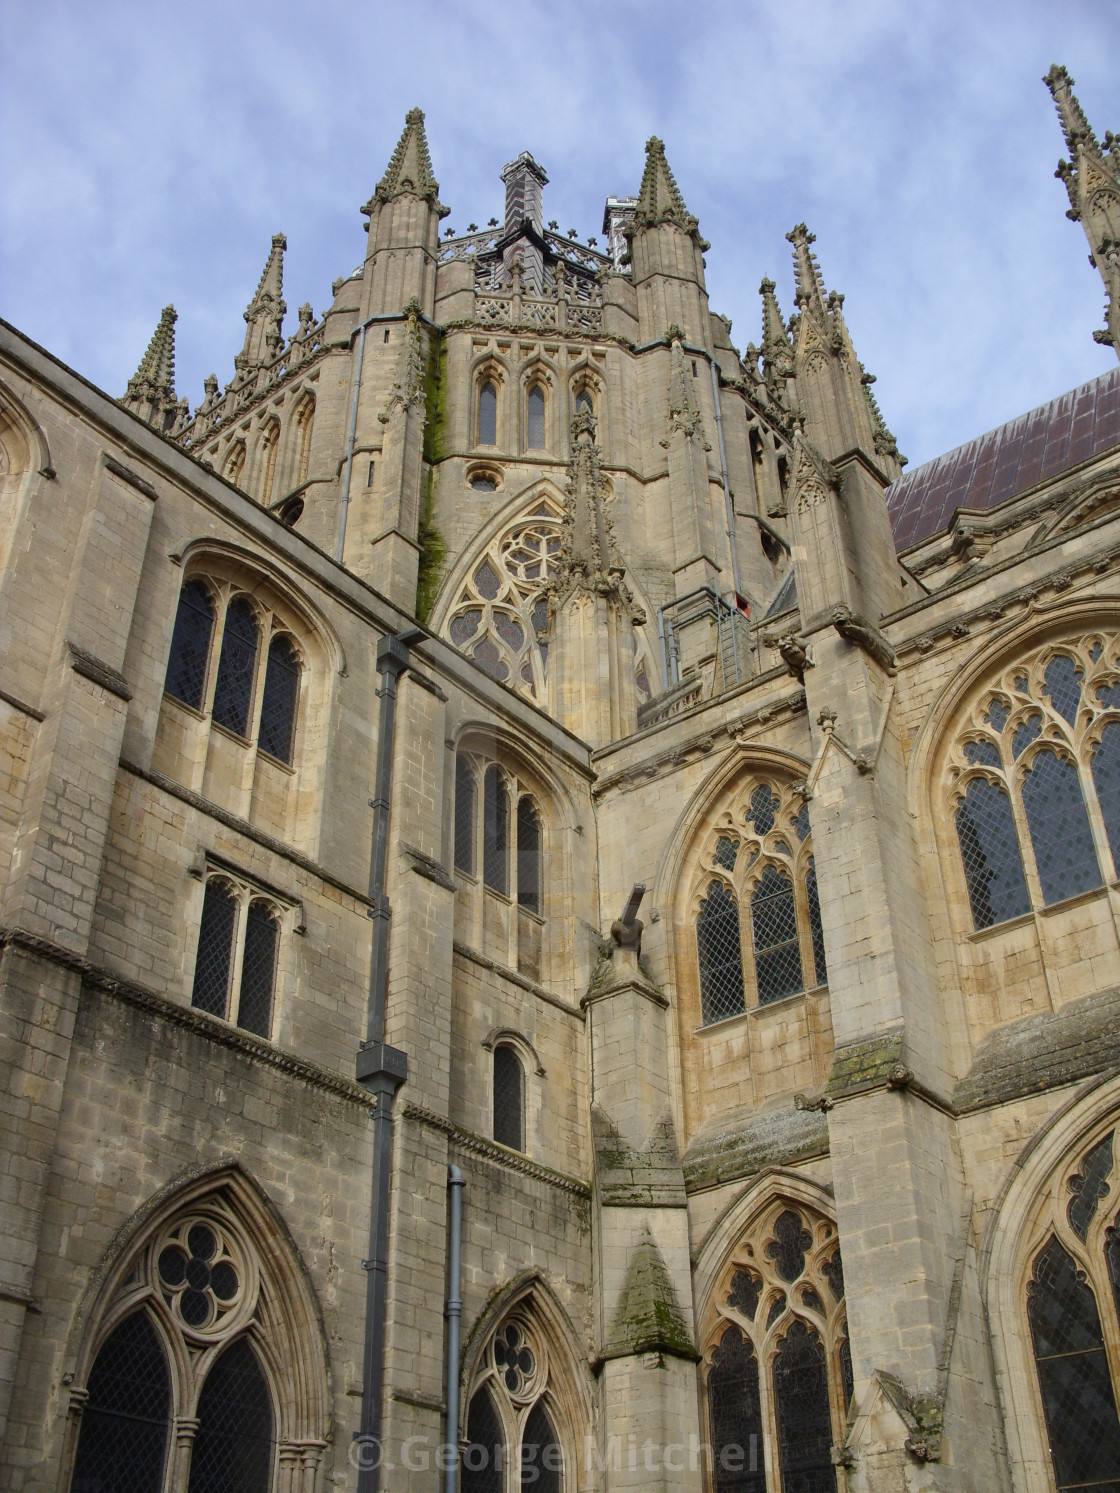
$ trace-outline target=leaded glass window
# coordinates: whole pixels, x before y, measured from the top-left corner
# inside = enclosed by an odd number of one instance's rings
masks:
[[[1101,885],[1101,877],[1077,770],[1075,764],[1048,747],[1035,754],[1023,782],[1022,796],[1044,900],[1049,905]]]
[[[568,1482],[565,1476],[566,1453],[558,1425],[559,1400],[548,1347],[535,1322],[535,1302],[531,1295],[522,1299],[498,1325],[480,1358],[472,1380],[460,1482],[463,1493],[515,1493],[532,1488],[535,1493],[562,1493]]]
[[[758,1362],[754,1347],[734,1324],[726,1327],[714,1353],[707,1383],[707,1394],[713,1464],[713,1483],[717,1493],[766,1493],[766,1484]]]
[[[500,769],[492,763],[487,769],[484,778],[483,833],[483,877],[485,885],[496,891],[508,895],[509,883],[509,847],[508,840],[509,794]]]
[[[529,392],[527,401],[528,411],[528,437],[527,444],[530,449],[542,449],[546,446],[545,429],[546,401],[543,389],[539,386],[534,386]]]
[[[539,915],[541,911],[541,821],[534,802],[527,794],[518,800],[517,815],[517,899],[519,905]]]
[[[209,1370],[198,1402],[198,1427],[192,1448],[189,1493],[269,1493],[273,1446],[273,1419],[270,1393],[256,1355],[246,1338],[240,1338],[222,1352]]]
[[[751,899],[751,914],[756,975],[759,1003],[763,1005],[804,989],[793,888],[790,877],[774,866],[768,866],[754,889]]]
[[[738,906],[734,897],[722,883],[717,881],[711,884],[707,896],[701,903],[696,929],[702,1011],[704,1023],[716,1022],[740,1013],[745,1009]]]
[[[213,601],[207,588],[201,581],[193,580],[184,585],[180,594],[165,683],[165,691],[193,708],[201,710],[204,698],[207,670],[215,618]]]
[[[454,862],[456,869],[471,875],[475,874],[475,833],[476,779],[474,770],[468,758],[460,753],[456,760],[454,843]]]
[[[284,763],[291,763],[295,723],[299,694],[301,669],[298,653],[292,640],[284,634],[278,634],[271,639],[268,652],[259,731],[259,748]]]
[[[562,1456],[560,1447],[544,1404],[539,1399],[530,1411],[522,1437],[520,1484],[523,1493],[531,1489],[536,1493],[561,1493]]]
[[[461,1493],[504,1493],[504,1444],[501,1424],[488,1389],[484,1386],[471,1397],[467,1421],[467,1444],[462,1453],[460,1485]]]
[[[481,385],[478,398],[478,445],[497,445],[497,390],[495,384],[488,380]]]
[[[146,1314],[141,1310],[128,1317],[114,1329],[99,1350],[88,1380],[88,1399],[83,1411],[76,1459],[70,1487],[72,1493],[158,1493],[162,1487],[171,1408],[169,1375],[166,1355]]]
[[[817,1332],[799,1318],[792,1323],[782,1340],[773,1365],[774,1396],[778,1433],[778,1459],[782,1474],[783,1493],[836,1493],[835,1473],[830,1454],[833,1439],[825,1349]]]
[[[253,607],[245,597],[237,597],[227,606],[212,712],[213,720],[243,738],[248,735],[259,638],[259,628]]]
[[[206,882],[196,955],[192,1005],[216,1017],[234,1019],[231,1007],[231,987],[240,958],[240,981],[236,1004],[236,1022],[241,1028],[263,1037],[270,1037],[281,925],[275,910],[246,884],[235,885],[223,875],[209,877]]]
[[[244,1029],[266,1038],[270,1035],[273,994],[279,943],[279,925],[276,917],[266,903],[256,899],[250,903],[246,921],[237,1024]]]
[[[1093,782],[1103,819],[1116,873],[1120,876],[1120,722],[1111,721],[1103,727],[1099,741],[1094,747],[1091,760]]]
[[[1030,905],[1010,800],[1004,787],[985,778],[972,778],[956,813],[956,827],[974,926],[981,929],[1028,912]]]
[[[806,898],[816,984],[821,985],[827,983],[827,973],[821,912],[820,908],[814,859],[810,857],[806,880]]]
[[[594,418],[595,411],[593,399],[591,393],[586,389],[582,389],[576,398],[575,405],[577,413],[585,412]]]
[[[224,1018],[227,1013],[235,934],[238,914],[238,899],[232,888],[223,880],[211,877],[206,884],[196,957],[192,1005],[212,1015]]]
[[[496,1141],[518,1151],[524,1150],[524,1077],[521,1062],[516,1052],[509,1045],[495,1046],[493,1057],[493,1134]]]

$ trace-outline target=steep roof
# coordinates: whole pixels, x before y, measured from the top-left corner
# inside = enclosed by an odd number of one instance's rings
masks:
[[[886,497],[897,549],[901,551],[946,529],[956,508],[988,510],[1046,479],[1120,444],[1120,370],[1119,366],[1057,398],[897,478],[887,490]]]

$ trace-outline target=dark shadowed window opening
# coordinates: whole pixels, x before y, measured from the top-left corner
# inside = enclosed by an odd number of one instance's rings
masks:
[[[502,1045],[495,1048],[493,1058],[493,1134],[496,1141],[515,1150],[524,1150],[523,1119],[523,1072],[520,1060],[512,1048]]]
[[[283,635],[273,637],[269,647],[262,704],[259,737],[260,749],[283,762],[291,764],[294,731],[299,695],[301,669],[298,653],[291,639]]]
[[[244,1337],[222,1352],[207,1375],[198,1404],[199,1425],[192,1448],[189,1493],[269,1493],[273,1445],[273,1418],[269,1389],[253,1349]]]
[[[258,900],[251,903],[247,914],[237,1024],[244,1029],[265,1038],[270,1035],[271,1020],[279,938],[279,923],[266,903]]]
[[[80,1436],[69,1493],[159,1493],[163,1483],[170,1413],[170,1383],[165,1354],[145,1313],[137,1312],[120,1323],[100,1347],[88,1381],[88,1398],[82,1415]]]
[[[207,669],[214,624],[214,605],[206,588],[200,581],[191,581],[184,586],[180,594],[164,690],[195,709],[201,709],[204,697]]]
[[[236,896],[226,882],[212,878],[206,884],[197,950],[191,1005],[223,1019],[227,1015],[234,938],[238,906]]]
[[[248,735],[259,635],[257,620],[251,604],[242,596],[232,601],[227,609],[212,711],[213,720],[243,738]]]

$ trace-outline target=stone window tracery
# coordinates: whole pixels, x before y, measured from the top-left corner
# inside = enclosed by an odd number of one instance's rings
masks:
[[[766,1493],[768,1485],[805,1493],[836,1493],[831,1447],[842,1443],[853,1387],[839,1246],[833,1222],[807,1204],[777,1198],[738,1243],[719,1278],[706,1335],[704,1370],[715,1493]]]
[[[222,872],[207,877],[199,929],[191,1005],[258,1035],[268,1039],[271,1031],[280,939],[281,910],[247,883],[238,883]]]
[[[1115,879],[1120,858],[1120,635],[1089,634],[1041,649],[1007,669],[978,698],[951,754],[947,773],[959,854],[974,927],[982,929],[1101,887],[1105,875]]]
[[[485,1351],[474,1380],[467,1416],[467,1443],[462,1453],[460,1484],[462,1493],[518,1493],[531,1487],[538,1493],[560,1493],[567,1484],[565,1452],[558,1434],[550,1355],[543,1337],[529,1314],[515,1309],[495,1331]]]
[[[492,379],[487,378],[479,385],[477,415],[477,445],[497,445],[497,420],[498,398],[497,386]]]
[[[721,816],[702,852],[693,900],[702,1021],[706,1026],[743,1012],[750,1005],[764,1005],[824,984],[827,978],[823,932],[807,806],[789,784],[752,778],[739,792],[735,806]]]

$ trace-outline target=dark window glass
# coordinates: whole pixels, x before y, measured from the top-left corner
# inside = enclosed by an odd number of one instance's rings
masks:
[[[265,902],[255,901],[250,904],[246,924],[237,1023],[242,1028],[266,1038],[270,1035],[271,1017],[279,938],[279,923]]]
[[[494,384],[488,381],[482,385],[479,393],[478,416],[478,444],[483,445],[496,445],[497,390]]]
[[[583,390],[577,397],[575,406],[577,412],[585,412],[594,417],[594,403],[590,394],[587,390]]]
[[[1065,718],[1070,725],[1075,725],[1081,693],[1081,674],[1072,658],[1059,654],[1052,659],[1045,669],[1043,693],[1049,696],[1054,709]]]
[[[242,737],[247,736],[259,638],[257,621],[252,606],[243,596],[232,601],[227,609],[212,712],[214,721]]]
[[[466,758],[460,755],[456,760],[455,811],[455,839],[454,862],[456,868],[470,874],[475,873],[474,854],[476,787],[474,770]]]
[[[1043,748],[1033,760],[1023,782],[1022,795],[1045,904],[1050,905],[1101,885],[1101,877],[1076,767],[1049,748]]]
[[[774,828],[776,814],[781,802],[768,785],[760,785],[753,792],[749,809],[746,816],[748,822],[753,822],[757,835],[764,836]]]
[[[233,943],[237,917],[237,899],[228,885],[219,880],[211,879],[206,884],[197,951],[192,1000],[192,1005],[223,1019],[227,1015]]]
[[[259,734],[259,749],[286,763],[291,763],[294,731],[299,695],[301,670],[299,656],[291,639],[283,635],[272,638],[268,651]]]
[[[815,868],[815,858],[811,858],[806,878],[806,898],[815,972],[816,983],[821,986],[827,982],[827,973],[822,923]]]
[[[270,1486],[272,1450],[272,1413],[270,1393],[259,1364],[248,1340],[241,1338],[221,1354],[207,1375],[198,1404],[199,1425],[192,1448],[189,1493],[266,1493]]]
[[[530,1411],[522,1438],[520,1483],[522,1490],[532,1489],[536,1493],[561,1493],[562,1458],[561,1450],[547,1412],[539,1400]]]
[[[778,1459],[781,1470],[783,1493],[836,1493],[835,1471],[831,1461],[832,1431],[825,1350],[816,1332],[800,1320],[795,1320],[782,1341],[773,1364],[773,1378],[778,1437]]]
[[[1112,1487],[1120,1477],[1120,1429],[1096,1304],[1090,1287],[1079,1275],[1074,1261],[1055,1238],[1051,1239],[1037,1258],[1028,1291],[1028,1312],[1057,1488]]]
[[[214,607],[207,589],[201,582],[191,581],[184,586],[180,594],[165,684],[165,691],[196,709],[202,709],[208,661],[214,623]]]
[[[822,1270],[828,1281],[833,1295],[838,1302],[844,1299],[844,1283],[842,1261],[840,1250],[838,1248],[823,1265]]]
[[[854,1378],[849,1335],[845,1328],[839,1351],[845,1411],[849,1409],[854,1393]]]
[[[493,1134],[496,1141],[518,1151],[523,1150],[523,1073],[520,1060],[512,1048],[502,1045],[494,1049],[493,1074],[494,1093],[493,1104]]]
[[[700,906],[696,929],[703,1022],[708,1024],[742,1012],[745,1008],[738,908],[735,898],[720,882],[713,882]]]
[[[762,1289],[762,1279],[751,1271],[735,1270],[732,1279],[731,1288],[727,1300],[728,1304],[734,1307],[750,1320],[754,1319]]]
[[[528,400],[528,447],[534,449],[542,449],[545,445],[545,394],[538,386],[529,391]]]
[[[734,870],[737,858],[738,848],[738,842],[728,836],[719,836],[714,857],[715,864],[730,871]]]
[[[802,1274],[805,1264],[805,1251],[812,1245],[812,1238],[799,1214],[787,1208],[778,1217],[774,1226],[774,1236],[767,1244],[766,1251],[769,1258],[773,1259],[782,1278],[791,1284]]]
[[[508,826],[509,804],[508,793],[497,766],[491,765],[486,771],[484,782],[483,873],[485,885],[508,896]]]
[[[518,801],[517,816],[518,900],[520,905],[539,915],[541,911],[541,830],[540,819],[533,800],[526,796]]]
[[[1020,723],[1012,735],[1012,756],[1017,760],[1026,749],[1030,745],[1040,736],[1042,728],[1042,716],[1038,713],[1033,713]],[[990,765],[999,765],[997,752],[995,763]]]
[[[467,1422],[467,1445],[463,1451],[460,1483],[461,1493],[504,1493],[504,1450],[500,1423],[488,1390],[484,1387],[476,1392],[470,1403]]]
[[[715,1352],[707,1383],[707,1394],[713,1464],[713,1482],[716,1493],[767,1493],[761,1419],[758,1363],[753,1347],[735,1326],[728,1326]]]
[[[956,813],[956,826],[974,925],[979,930],[1028,912],[1030,905],[1010,802],[1004,789],[986,779],[971,780]]]
[[[767,866],[751,897],[751,912],[759,1004],[766,1004],[804,989],[792,882],[787,875],[774,866]]]
[[[83,1413],[77,1453],[70,1493],[158,1493],[162,1486],[169,1422],[170,1384],[165,1355],[153,1328],[142,1311],[122,1321],[100,1347],[88,1383],[88,1399]]]
[[[1099,1203],[1108,1192],[1108,1180],[1111,1174],[1113,1158],[1112,1151],[1113,1134],[1111,1132],[1083,1158],[1079,1170],[1069,1181],[1069,1188],[1072,1195],[1067,1207],[1067,1215],[1074,1231],[1082,1241],[1086,1240],[1089,1226],[1096,1214]]]
[[[1100,741],[1094,749],[1091,761],[1092,775],[1113,858],[1116,874],[1120,876],[1120,724],[1114,721],[1104,726]]]

